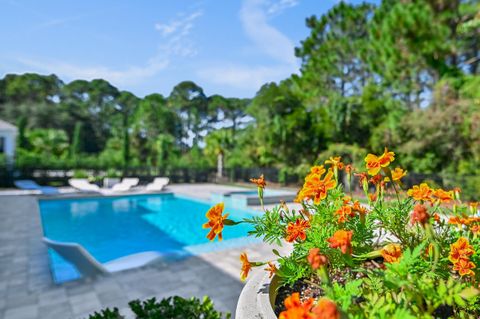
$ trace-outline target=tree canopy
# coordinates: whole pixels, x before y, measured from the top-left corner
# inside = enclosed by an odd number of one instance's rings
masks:
[[[9,74],[0,80],[0,117],[21,127],[19,162],[29,160],[39,163],[50,163],[75,159],[77,164],[114,166],[137,165],[206,167],[215,165],[218,152],[223,152],[226,167],[248,166],[277,168],[289,171],[301,170],[317,161],[320,155],[360,150],[381,152],[386,145],[402,154],[398,163],[411,171],[426,173],[450,173],[478,176],[480,164],[480,2],[476,0],[383,0],[378,6],[367,4],[354,5],[341,1],[324,15],[307,17],[306,25],[310,33],[293,52],[301,61],[300,73],[276,83],[265,83],[251,100],[217,95],[208,96],[197,83],[186,81],[177,84],[167,97],[156,93],[140,98],[129,92],[119,90],[105,80],[77,80],[66,84],[56,76],[27,73],[21,75]]]

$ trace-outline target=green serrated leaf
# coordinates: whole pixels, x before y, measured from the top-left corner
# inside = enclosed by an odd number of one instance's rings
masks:
[[[441,280],[438,285],[437,290],[437,291],[439,295],[440,296],[444,296],[447,292],[447,287],[444,281],[442,280]]]
[[[453,297],[456,304],[461,307],[465,307],[466,306],[466,302],[465,301],[460,295],[454,295]]]

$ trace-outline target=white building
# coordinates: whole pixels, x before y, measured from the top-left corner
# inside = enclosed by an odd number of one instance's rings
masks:
[[[16,143],[17,131],[18,133],[17,127],[11,124],[4,121],[0,120],[0,154],[4,154],[8,162],[13,161],[15,153]]]

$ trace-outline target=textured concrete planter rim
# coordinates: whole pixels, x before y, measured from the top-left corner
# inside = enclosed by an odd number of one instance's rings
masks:
[[[271,280],[267,272],[259,272],[250,278],[241,293],[237,305],[235,319],[277,319],[273,310],[277,293],[278,281],[278,277],[274,276]]]

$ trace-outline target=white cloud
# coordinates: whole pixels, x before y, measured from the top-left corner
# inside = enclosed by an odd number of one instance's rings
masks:
[[[167,37],[176,33],[184,36],[188,35],[193,26],[194,21],[199,17],[203,15],[203,10],[198,10],[186,16],[181,16],[175,20],[168,23],[159,23],[155,24],[155,28],[161,33],[163,37]]]
[[[279,0],[279,1],[272,2],[268,8],[267,13],[270,15],[274,15],[282,13],[285,10],[293,7],[299,4],[299,0]]]
[[[23,72],[38,72],[38,71],[57,74],[60,78],[77,79],[82,79],[89,80],[101,78],[110,81],[116,85],[125,85],[138,83],[156,74],[167,67],[169,63],[168,59],[160,59],[154,58],[150,60],[143,66],[133,66],[126,68],[123,70],[118,70],[102,66],[83,66],[65,62],[43,61],[36,60],[25,58],[19,58],[16,60],[25,66],[26,70]]]
[[[187,15],[181,13],[178,18],[166,24],[159,23],[155,24],[155,29],[158,30],[166,42],[160,46],[159,50],[170,56],[191,57],[197,54],[197,51],[195,47],[195,43],[189,38],[192,29],[193,29],[195,20],[203,15],[203,10],[197,10]]]
[[[279,0],[274,3],[263,0],[244,0],[240,12],[240,19],[246,35],[255,45],[255,50],[266,55],[272,60],[268,65],[249,65],[232,62],[222,63],[218,63],[214,66],[208,67],[203,67],[197,70],[197,74],[202,80],[219,85],[224,85],[243,90],[250,91],[252,95],[265,83],[273,81],[279,81],[286,78],[299,70],[299,64],[294,55],[294,45],[290,39],[278,30],[268,23],[269,15],[279,14],[282,11],[297,4],[297,0]]]
[[[276,60],[294,66],[298,65],[294,55],[294,45],[290,39],[268,23],[265,7],[266,2],[263,0],[244,0],[242,6],[240,13],[240,17],[242,24],[247,36],[256,44],[257,48]]]

